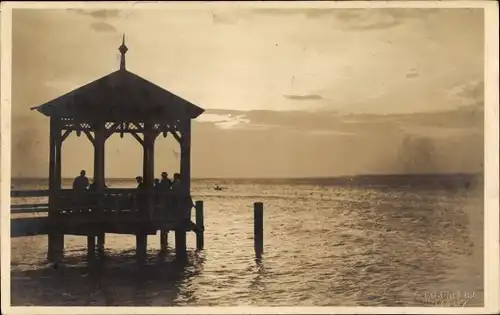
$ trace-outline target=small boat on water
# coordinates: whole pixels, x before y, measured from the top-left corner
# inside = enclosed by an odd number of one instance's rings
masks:
[[[222,191],[228,188],[224,187],[221,187],[217,185],[213,188],[215,189],[213,190]]]

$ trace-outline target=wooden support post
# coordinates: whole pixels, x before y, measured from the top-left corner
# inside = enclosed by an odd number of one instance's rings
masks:
[[[49,161],[49,210],[48,217],[49,215],[49,220],[53,218],[55,214],[56,195],[55,186],[56,182],[55,180],[56,174],[55,170],[56,162],[55,163],[57,153],[56,149],[56,129],[55,118],[50,118],[50,126]],[[47,260],[51,262],[54,260],[54,253],[55,255],[53,236],[54,238],[54,233],[48,233],[47,243]]]
[[[168,248],[168,237],[169,231],[167,230],[161,230],[160,233],[160,238],[161,252],[166,252]]]
[[[104,122],[100,121],[101,122],[95,122],[93,127],[94,129],[94,179],[93,179],[96,184],[97,191],[102,192],[105,187],[105,151],[106,131],[105,127]]]
[[[56,220],[58,215],[59,198],[61,186],[61,163],[62,139],[60,125],[60,119],[56,117],[50,118],[49,170],[49,219],[52,224],[57,224]],[[58,263],[62,260],[64,253],[64,235],[53,232],[48,233],[48,246],[47,259],[52,262]]]
[[[263,203],[261,202],[255,202],[254,205],[254,247],[256,255],[259,256],[263,253]]]
[[[156,137],[154,134],[153,125],[149,122],[144,122],[143,143],[143,178],[147,193],[147,212],[149,217],[153,216],[154,202],[153,190],[154,182],[154,142]]]
[[[185,229],[177,229],[175,232],[175,242],[176,258],[181,260],[186,258],[187,256],[187,237]]]
[[[101,233],[97,238],[97,249],[99,256],[99,257],[103,258],[104,257],[105,247],[105,233]]]
[[[105,209],[102,207],[103,203],[103,194],[105,187],[105,152],[106,130],[104,121],[97,121],[93,123],[94,135],[94,174],[93,179],[95,187],[97,193],[97,205],[94,206],[93,209],[97,210],[97,216],[100,217],[104,215]]]
[[[191,119],[180,120],[181,141],[180,142],[181,155],[180,164],[180,171],[181,195],[182,199],[180,201],[181,211],[181,216],[180,218],[183,224],[187,224],[191,220],[191,216],[192,202],[190,196],[190,191],[191,169],[190,165],[191,161]]]
[[[196,243],[197,249],[202,250],[204,247],[204,216],[203,201],[197,201],[195,202],[196,212],[196,225],[198,229],[197,228],[196,235]]]
[[[146,262],[147,250],[147,234],[142,233],[138,233],[137,235],[136,233],[136,254],[137,262],[141,264],[145,263]]]
[[[48,260],[56,264],[61,262],[64,256],[64,235],[62,234],[61,234],[52,233],[48,234]]]
[[[91,235],[87,236],[87,258],[89,262],[91,262],[95,259],[96,249],[96,240],[95,236]]]

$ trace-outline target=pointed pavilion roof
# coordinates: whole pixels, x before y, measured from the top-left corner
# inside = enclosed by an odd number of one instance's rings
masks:
[[[121,54],[120,69],[83,86],[46,103],[32,108],[49,117],[73,118],[80,120],[90,120],[102,118],[108,121],[142,121],[152,119],[156,121],[172,121],[184,119],[194,119],[204,112],[203,109],[141,77],[125,69],[125,54],[128,50],[124,38],[119,50]]]

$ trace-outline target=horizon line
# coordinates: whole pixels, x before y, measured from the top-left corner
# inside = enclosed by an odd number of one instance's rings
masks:
[[[476,176],[485,174],[483,172],[445,172],[441,173],[394,173],[366,174],[346,175],[342,175],[334,176],[336,175],[324,176],[303,176],[281,177],[192,177],[191,180],[286,180],[321,179],[332,179],[364,177],[399,176],[441,176],[474,175]],[[48,177],[11,177],[11,180],[16,179],[38,179],[36,180],[48,179]],[[109,177],[106,179],[113,180],[133,180],[135,177]],[[62,177],[62,179],[73,179],[73,177]]]

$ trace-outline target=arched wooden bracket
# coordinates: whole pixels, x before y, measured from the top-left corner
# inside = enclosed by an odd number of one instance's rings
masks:
[[[153,134],[153,139],[156,140],[156,139],[162,132],[160,130],[156,130]]]
[[[141,138],[136,132],[130,132],[131,135],[143,146],[144,146],[144,140],[142,139]]]
[[[72,131],[71,129],[67,129],[62,135],[61,138],[61,142],[62,142],[70,135]]]
[[[92,144],[93,145],[95,145],[95,140],[93,136],[89,131],[85,130],[84,132],[87,137]]]
[[[170,130],[170,132],[179,143],[180,145],[182,138],[181,140],[181,136],[172,128],[170,128],[169,132]]]

